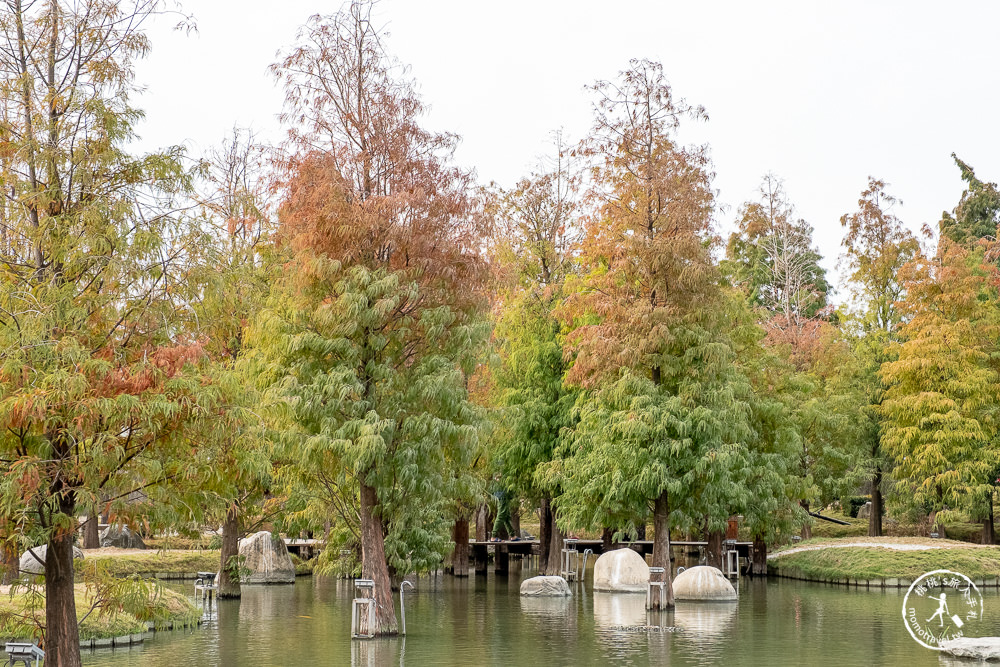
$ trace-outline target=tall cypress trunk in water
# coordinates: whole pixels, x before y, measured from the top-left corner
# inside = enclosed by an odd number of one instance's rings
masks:
[[[469,566],[469,520],[463,516],[456,519],[453,528],[453,540],[455,545],[452,557],[452,574],[457,577],[467,577]]]
[[[234,503],[228,509],[222,529],[222,545],[220,559],[220,569],[218,589],[218,598],[241,598],[241,588],[239,572],[234,570],[240,552],[238,546],[240,527],[238,504]]]
[[[549,551],[551,537],[552,519],[550,500],[549,496],[544,496],[541,500],[539,512],[539,572],[546,573],[550,556]]]
[[[723,543],[725,535],[723,530],[708,531],[706,538],[707,544],[706,550],[707,554],[706,565],[717,568],[721,570],[723,566]]]
[[[46,664],[58,667],[81,667],[81,658],[75,601],[73,559],[73,531],[52,534],[48,540],[45,564],[45,610],[46,632],[45,638]],[[64,494],[59,504],[59,512],[69,517],[75,517],[75,502]]]
[[[654,539],[652,561],[651,566],[664,568],[665,594],[665,599],[661,601],[661,608],[674,608],[674,595],[672,587],[672,575],[670,553],[669,518],[669,507],[667,491],[663,491],[655,501],[654,508]]]
[[[96,549],[100,547],[99,520],[96,505],[90,512],[84,524],[83,531],[83,549]]]
[[[562,567],[562,553],[564,535],[557,526],[556,519],[556,511],[552,510],[551,516],[550,536],[548,546],[548,561],[543,574],[551,576],[556,576],[560,575]]]
[[[362,564],[363,578],[374,580],[374,593],[376,604],[374,631],[376,635],[396,634],[398,629],[391,589],[391,582],[384,549],[384,537],[382,523],[377,515],[378,509],[377,493],[375,488],[362,483],[360,486],[361,506],[360,516],[362,533]]]
[[[876,466],[875,475],[872,482],[871,501],[872,505],[870,510],[868,536],[875,537],[879,537],[883,535],[882,519],[883,515],[883,497],[881,491],[881,486],[883,474],[880,466]]]
[[[767,576],[767,545],[762,535],[755,535],[753,542],[753,552],[751,572],[752,576]]]

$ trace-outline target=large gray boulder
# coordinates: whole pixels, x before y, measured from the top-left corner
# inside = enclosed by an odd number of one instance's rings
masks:
[[[869,519],[871,510],[871,501],[867,502],[859,509],[857,517],[859,519]]]
[[[262,531],[239,540],[239,555],[244,558],[243,565],[249,572],[241,579],[241,583],[252,584],[293,584],[295,580],[295,569],[286,547],[282,539],[267,531]]]
[[[111,525],[100,534],[100,546],[103,548],[111,547],[125,549],[147,549],[146,545],[140,536],[126,526],[121,526]]]
[[[675,600],[682,601],[737,601],[737,594],[732,585],[719,569],[708,566],[697,566],[687,569],[676,576],[673,582],[673,588]]]
[[[622,548],[604,553],[597,560],[594,567],[593,586],[595,591],[612,592],[646,593],[649,580],[649,568],[643,557],[631,549],[627,548]]]
[[[520,596],[545,597],[565,597],[571,594],[566,580],[558,576],[536,576],[523,581],[520,586]]]
[[[1000,660],[1000,637],[964,637],[956,639],[941,641],[939,645],[944,653],[955,657],[966,658],[982,661],[993,661]]]
[[[22,574],[37,575],[44,575],[44,566],[47,550],[47,545],[39,545],[41,546],[33,547],[21,555],[19,562],[19,569]],[[74,560],[84,558],[83,551],[75,546],[73,548],[73,556]]]

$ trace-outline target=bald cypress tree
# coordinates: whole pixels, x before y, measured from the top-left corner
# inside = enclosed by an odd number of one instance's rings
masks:
[[[279,213],[279,237],[292,256],[272,304],[259,323],[254,338],[264,373],[289,401],[292,429],[280,453],[289,464],[290,487],[329,499],[325,516],[338,518],[361,546],[363,576],[375,581],[376,634],[395,634],[397,626],[390,590],[390,567],[400,574],[437,565],[448,550],[447,495],[469,470],[480,417],[468,399],[466,382],[485,330],[479,315],[483,263],[478,255],[481,237],[469,189],[471,175],[449,164],[456,138],[421,128],[422,103],[383,47],[382,35],[370,19],[371,3],[356,2],[330,17],[313,17],[274,71],[286,88],[291,150]]]

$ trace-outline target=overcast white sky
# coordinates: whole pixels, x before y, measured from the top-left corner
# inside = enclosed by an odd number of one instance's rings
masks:
[[[1000,2],[842,1],[732,2],[678,1],[508,0],[502,3],[470,0],[383,0],[376,10],[390,31],[389,50],[409,66],[431,111],[426,125],[463,136],[456,160],[477,170],[480,181],[511,185],[550,148],[550,132],[561,127],[574,140],[587,131],[592,113],[585,84],[615,76],[634,56],[660,60],[676,94],[706,107],[711,120],[684,135],[711,145],[721,210],[717,216],[723,233],[729,232],[739,204],[755,195],[762,176],[770,170],[782,178],[799,215],[811,223],[828,268],[835,266],[841,235],[839,216],[853,210],[870,174],[884,179],[904,205],[895,212],[913,228],[938,221],[942,210],[955,207],[963,186],[949,153],[955,152],[985,180],[1000,181],[1000,39]],[[336,12],[338,0],[183,0],[184,10],[194,14],[200,31],[194,35],[172,32],[166,19],[152,25],[153,52],[139,67],[139,82],[148,88],[139,104],[148,114],[140,129],[146,148],[186,142],[195,154],[225,137],[234,124],[253,127],[263,137],[276,140],[282,136],[276,120],[283,96],[266,70],[280,49],[293,43],[296,30],[310,14]]]

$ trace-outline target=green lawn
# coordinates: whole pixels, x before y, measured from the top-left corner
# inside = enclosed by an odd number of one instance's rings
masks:
[[[135,575],[150,577],[157,573],[188,574],[204,571],[215,572],[219,570],[220,560],[220,550],[179,551],[159,551],[149,550],[140,552],[127,552],[111,554],[87,554],[84,560],[74,561],[78,573],[89,564],[98,563],[107,568],[110,573],[120,577]]]
[[[876,547],[832,547],[779,556],[769,560],[769,570],[781,575],[817,580],[844,579],[872,579],[893,578],[914,579],[927,572],[938,569],[946,569],[961,573],[973,579],[986,578],[996,579],[1000,574],[1000,547],[958,548],[944,548],[913,551],[905,551]]]

